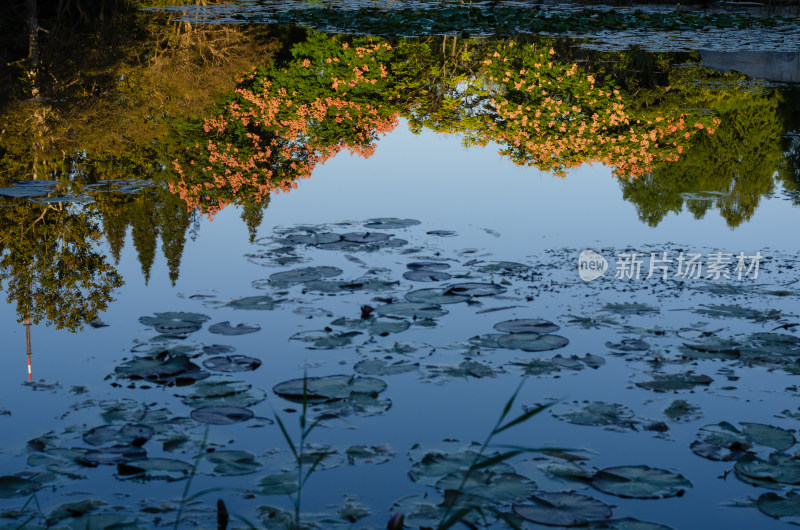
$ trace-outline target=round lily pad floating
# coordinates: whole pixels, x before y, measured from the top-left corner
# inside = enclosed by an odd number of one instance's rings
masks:
[[[331,401],[349,398],[353,394],[362,394],[374,396],[385,390],[387,385],[383,380],[371,377],[340,375],[321,377],[309,377],[305,379],[307,400],[320,401]],[[276,384],[273,390],[276,394],[291,401],[303,401],[303,393],[304,379],[295,379]]]
[[[34,480],[12,475],[0,476],[0,498],[7,498],[30,495],[42,487],[41,483]]]
[[[795,525],[800,524],[800,495],[794,492],[790,492],[784,497],[774,493],[770,492],[761,495],[756,502],[756,507],[763,513],[769,516]]]
[[[358,346],[356,350],[359,354],[378,357],[396,356],[421,358],[430,356],[434,349],[434,347],[424,343],[410,342],[397,342],[389,343],[369,341]]]
[[[593,497],[569,492],[543,492],[532,496],[524,502],[513,505],[513,511],[519,516],[529,521],[551,526],[562,526],[569,527],[582,525],[597,519],[608,519],[612,514],[612,507]]]
[[[552,333],[559,330],[560,326],[543,319],[514,319],[496,323],[493,328],[504,333],[536,333],[543,334]]]
[[[253,333],[258,331],[262,328],[257,325],[252,326],[242,323],[240,323],[235,326],[231,326],[229,321],[223,321],[209,326],[208,330],[210,333],[219,334],[227,336],[235,336]]]
[[[255,459],[255,455],[249,452],[232,450],[221,450],[203,455],[207,461],[214,465],[213,474],[227,476],[235,476],[253,473],[260,469],[264,466]]]
[[[721,422],[717,424],[707,425],[698,430],[698,439],[691,444],[692,451],[702,457],[717,461],[739,460],[753,445],[759,445],[783,451],[791,447],[795,442],[794,436],[786,430],[776,427],[762,424],[750,423],[742,423],[741,431],[728,422]]]
[[[649,381],[635,383],[638,387],[659,392],[667,392],[681,390],[688,390],[692,389],[696,386],[707,386],[714,381],[712,378],[703,374],[697,375],[688,372],[686,373],[680,373],[664,375],[656,375],[653,380]]]
[[[362,375],[379,376],[395,375],[417,371],[419,368],[419,363],[412,363],[405,361],[400,361],[389,363],[381,359],[371,359],[360,361],[354,365],[354,370]]]
[[[273,310],[277,301],[272,297],[264,295],[265,296],[251,296],[238,299],[231,301],[227,305],[236,309],[249,310]]]
[[[447,287],[446,292],[448,294],[454,294],[458,295],[479,297],[486,296],[490,296],[504,293],[507,289],[495,283],[469,282],[465,282],[451,285]]]
[[[773,489],[781,489],[786,485],[800,485],[800,463],[795,457],[782,453],[771,453],[767,460],[748,453],[739,459],[734,466],[734,471],[737,477],[744,482],[757,486]]]
[[[181,399],[184,404],[193,408],[213,407],[215,406],[250,407],[266,399],[266,392],[242,381],[216,380],[206,380],[196,384],[192,388],[192,392]]]
[[[342,269],[330,266],[313,266],[294,269],[289,271],[279,272],[270,275],[270,280],[274,282],[297,283],[309,281],[320,280],[326,278],[331,278],[342,274]]]
[[[450,264],[445,262],[437,261],[425,261],[423,262],[411,262],[406,265],[407,268],[413,271],[423,270],[432,271],[441,271],[446,270],[451,268]]]
[[[235,346],[214,344],[212,345],[202,347],[203,352],[209,355],[227,355],[232,353],[236,351]]]
[[[183,312],[164,312],[162,313],[155,313],[155,316],[144,316],[139,318],[140,323],[153,328],[160,333],[168,334],[183,335],[191,333],[199,330],[204,322],[210,319],[209,316],[197,313]]]
[[[113,425],[102,425],[91,429],[83,434],[82,438],[88,444],[94,446],[101,446],[108,443],[113,442],[124,445],[129,445],[140,446],[155,435],[155,431],[151,426],[140,424],[126,424],[121,427]]]
[[[372,243],[376,243],[388,240],[391,236],[389,234],[369,232],[354,232],[342,234],[342,241],[352,243],[363,244]]]
[[[480,265],[476,268],[479,272],[488,273],[522,273],[531,269],[533,267],[521,263],[505,261],[500,261]]]
[[[185,355],[178,355],[162,359],[137,357],[116,368],[115,373],[133,380],[144,380],[159,384],[184,386],[206,378],[210,375],[188,359]]]
[[[125,444],[117,444],[111,446],[90,450],[83,455],[81,459],[90,465],[109,464],[114,465],[147,457],[147,453],[144,448]]]
[[[600,402],[591,402],[572,407],[568,410],[564,411],[554,410],[553,415],[557,418],[577,425],[594,426],[607,426],[614,425],[631,428],[634,415],[630,409],[620,404]]]
[[[405,303],[395,303],[383,305],[376,308],[375,312],[380,315],[398,318],[429,319],[433,319],[447,314],[449,312],[443,309],[437,304],[407,302]]]
[[[194,409],[189,415],[198,422],[217,425],[228,425],[246,421],[254,417],[254,413],[247,408],[231,406],[213,406]]]
[[[610,349],[622,352],[640,352],[650,350],[650,345],[646,342],[639,339],[624,339],[618,343],[606,342],[605,345]]]
[[[179,480],[186,477],[192,472],[193,468],[191,464],[176,459],[160,458],[145,458],[132,461],[119,463],[117,467],[119,475],[123,477],[130,477],[145,478],[149,480],[155,480],[159,479],[168,481]]]
[[[405,294],[405,299],[410,302],[440,305],[464,302],[471,298],[468,296],[447,293],[445,289],[439,288],[428,288],[411,291]]]
[[[296,244],[315,245],[333,243],[341,240],[341,236],[338,234],[330,232],[324,232],[320,233],[300,234],[290,234],[285,238],[288,242]]]
[[[518,333],[503,335],[497,338],[497,342],[500,347],[508,349],[516,349],[530,352],[547,351],[561,348],[566,346],[570,343],[567,338],[557,335],[533,333],[530,332],[526,333]]]
[[[415,270],[406,271],[403,275],[404,278],[411,281],[424,282],[435,282],[451,280],[452,276],[445,272],[434,270],[421,269]]]
[[[227,355],[212,357],[203,361],[203,366],[210,370],[226,372],[232,372],[253,371],[261,365],[262,360],[242,355]]]
[[[330,332],[323,330],[311,330],[297,333],[291,336],[289,340],[311,343],[305,347],[311,349],[332,349],[341,348],[350,345],[355,337],[362,334],[358,331],[340,332]]]
[[[400,229],[421,224],[421,222],[415,219],[405,219],[390,217],[385,218],[373,218],[366,221],[363,226],[368,229]]]
[[[489,470],[472,471],[464,482],[465,470],[449,474],[436,482],[435,487],[441,491],[456,490],[463,484],[462,491],[468,495],[476,497],[489,503],[505,503],[517,501],[527,498],[534,494],[537,488],[536,484],[525,476],[515,473],[499,473]]]
[[[652,499],[664,498],[683,495],[687,489],[692,487],[691,482],[681,475],[665,470],[642,465],[636,466],[620,466],[603,469],[597,472],[591,480],[590,485],[595,488],[605,493],[625,498]]]

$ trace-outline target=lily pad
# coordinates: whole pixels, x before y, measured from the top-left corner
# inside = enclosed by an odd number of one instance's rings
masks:
[[[634,314],[637,315],[651,314],[660,312],[659,308],[636,302],[624,302],[622,303],[610,303],[603,306],[603,310],[619,314],[628,315]]]
[[[0,498],[9,498],[13,497],[26,496],[31,494],[42,487],[42,483],[33,480],[13,475],[7,475],[5,476],[0,476]]]
[[[505,333],[532,333],[545,334],[552,333],[559,330],[560,326],[543,319],[514,319],[496,323],[493,327],[498,331]]]
[[[578,526],[589,522],[593,519],[606,519],[612,515],[612,507],[592,497],[570,492],[543,492],[532,496],[523,503],[513,504],[513,511],[522,518],[533,522],[553,526]]]
[[[403,278],[411,281],[422,282],[437,282],[450,280],[453,277],[448,273],[436,270],[421,269],[419,270],[413,270],[407,271],[403,274]]]
[[[91,429],[82,435],[82,439],[88,444],[94,446],[101,446],[113,442],[120,444],[140,446],[155,435],[155,431],[151,426],[140,424],[126,424],[121,427],[112,425],[102,425]]]
[[[406,265],[407,268],[413,271],[423,270],[428,271],[443,271],[451,268],[451,265],[448,263],[440,261],[423,261],[419,262],[411,262]]]
[[[638,387],[659,392],[666,392],[692,389],[696,386],[709,386],[713,381],[713,379],[703,374],[697,375],[688,372],[682,373],[663,375],[656,375],[653,380],[649,381],[635,383]]]
[[[257,325],[252,326],[242,323],[237,324],[235,327],[230,325],[230,321],[223,321],[209,326],[208,330],[210,333],[219,334],[227,336],[235,336],[253,333],[258,331],[262,328]]]
[[[192,386],[193,392],[181,398],[183,403],[193,408],[218,407],[238,407],[247,408],[263,401],[266,397],[266,392],[247,383],[240,381],[205,380]]]
[[[362,333],[357,331],[343,332],[330,332],[322,330],[313,330],[296,333],[288,339],[291,340],[309,343],[305,348],[312,349],[334,349],[346,347],[352,343],[353,339]]]
[[[771,453],[767,460],[752,454],[746,454],[739,459],[734,466],[734,472],[739,479],[746,483],[771,489],[781,489],[788,485],[800,485],[800,462],[794,457],[781,453]]]
[[[691,404],[684,400],[674,400],[664,411],[665,415],[672,420],[677,421],[686,421],[696,419],[702,416],[701,410],[698,406]]]
[[[447,287],[445,293],[466,296],[472,296],[477,297],[490,296],[504,293],[507,289],[498,284],[492,283],[466,282],[451,285]]]
[[[800,524],[800,495],[794,492],[790,492],[784,497],[770,492],[760,495],[756,502],[756,507],[763,513],[771,517],[796,525]]]
[[[363,226],[369,229],[400,229],[421,224],[420,221],[413,219],[405,219],[389,217],[387,218],[374,218],[366,221]]]
[[[484,500],[488,503],[508,503],[524,499],[533,495],[537,489],[536,484],[528,478],[516,473],[499,473],[489,470],[473,470],[467,477],[460,490],[464,494]],[[458,490],[461,485],[467,471],[460,471],[446,476],[436,482],[436,488],[444,492],[449,490],[454,491]]]
[[[373,359],[369,360],[362,360],[354,365],[354,370],[363,375],[381,376],[394,375],[412,372],[419,370],[419,363],[411,363],[404,361],[398,361],[393,363],[389,363],[380,359]]]
[[[180,460],[163,458],[144,458],[128,462],[123,462],[118,464],[117,468],[119,475],[126,477],[137,478],[151,480],[162,480],[173,481],[187,478],[192,472],[193,466]]]
[[[448,314],[447,310],[442,309],[439,305],[435,304],[407,302],[403,303],[395,303],[383,305],[376,308],[375,312],[380,315],[398,318],[429,319],[433,319]]]
[[[728,422],[721,422],[718,424],[706,425],[699,430],[697,440],[691,444],[691,449],[700,456],[713,460],[721,461],[738,460],[754,445],[758,445],[782,451],[791,447],[795,442],[793,435],[784,429],[768,425],[753,423],[742,423],[742,430],[738,429]]]
[[[171,335],[185,335],[200,330],[203,323],[210,319],[209,316],[197,313],[183,312],[164,312],[162,313],[155,313],[155,317],[149,316],[144,316],[139,319],[140,323],[153,328],[160,333]]]
[[[618,343],[606,342],[604,345],[610,349],[622,352],[640,352],[650,350],[650,345],[646,342],[639,339],[624,339]]]
[[[352,243],[363,244],[372,243],[376,243],[388,240],[391,236],[385,233],[363,232],[354,232],[350,233],[341,234],[342,241]]]
[[[278,301],[271,297],[266,295],[262,296],[251,296],[238,299],[231,301],[227,305],[236,309],[247,310],[273,310]]]
[[[82,457],[82,461],[93,466],[103,464],[110,464],[114,465],[147,457],[147,451],[139,446],[118,444],[87,451]]]
[[[264,466],[261,463],[255,460],[255,455],[247,451],[225,450],[204,454],[204,460],[214,465],[212,473],[216,475],[231,476],[250,474],[256,472]]]
[[[285,237],[287,241],[294,244],[315,245],[333,243],[341,240],[341,235],[330,232],[320,232],[322,233],[296,234],[290,234]]]
[[[464,302],[470,299],[470,296],[451,294],[453,293],[447,293],[445,289],[439,288],[430,288],[411,291],[405,294],[405,298],[408,302],[428,304],[438,305]]]
[[[253,371],[262,365],[262,360],[242,355],[226,355],[224,356],[218,356],[209,358],[203,361],[203,366],[210,370],[225,372],[232,372]]]
[[[352,465],[359,461],[371,464],[381,464],[387,462],[396,455],[389,445],[383,445],[370,447],[363,445],[357,445],[348,447],[345,452],[349,464]]]
[[[430,479],[437,479],[453,473],[464,471],[471,467],[475,462],[481,462],[476,451],[470,449],[452,452],[438,451],[427,451],[416,445],[408,455],[415,461],[409,473],[410,478],[415,482],[429,484],[434,482]],[[497,473],[514,473],[513,467],[503,462],[497,462],[486,468]],[[497,455],[497,453],[483,455],[486,461]]]
[[[294,269],[289,271],[279,272],[270,275],[271,282],[295,283],[299,283],[335,277],[343,273],[343,271],[337,267],[327,266],[313,266]]]
[[[347,399],[353,394],[363,394],[375,396],[386,389],[387,385],[383,380],[372,377],[337,375],[322,377],[306,377],[306,396],[309,401],[323,401]],[[294,379],[277,384],[272,388],[276,395],[291,401],[303,401],[303,379]]]
[[[295,473],[283,473],[268,475],[261,478],[258,483],[258,488],[256,492],[262,495],[268,496],[283,495],[290,495],[296,493],[298,489],[298,478]]]
[[[500,347],[508,349],[517,349],[530,352],[547,351],[562,348],[569,344],[569,340],[562,336],[547,334],[532,333],[517,333],[505,335],[497,338],[497,342]]]
[[[392,357],[396,355],[405,357],[422,358],[430,356],[435,348],[425,343],[409,342],[399,342],[387,343],[370,341],[359,346],[355,349],[359,354],[371,356],[377,356]]]
[[[250,410],[246,408],[233,406],[211,406],[194,409],[190,414],[192,418],[199,422],[217,425],[228,425],[241,422],[246,421],[254,417],[254,413]]]
[[[590,402],[583,404],[575,404],[568,410],[562,412],[557,408],[552,412],[555,417],[573,424],[591,426],[609,426],[613,425],[628,428],[632,428],[634,414],[630,409],[620,404],[600,402]]]
[[[114,370],[117,374],[135,380],[144,380],[159,384],[184,386],[205,379],[210,375],[188,359],[185,355],[160,355],[155,358],[138,357],[126,362]]]
[[[686,478],[679,474],[668,471],[647,466],[641,465],[637,466],[620,466],[603,469],[597,472],[590,482],[591,486],[605,493],[625,498],[653,499],[664,498],[683,495],[693,485]]]

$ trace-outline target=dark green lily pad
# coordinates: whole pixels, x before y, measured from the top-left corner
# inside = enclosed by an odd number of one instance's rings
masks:
[[[395,333],[399,333],[406,330],[410,327],[410,323],[405,320],[398,320],[394,319],[388,320],[381,320],[372,318],[368,319],[350,319],[342,317],[331,322],[330,325],[335,326],[366,330],[371,335],[384,336]]]
[[[800,524],[800,496],[795,492],[790,492],[784,497],[770,492],[760,495],[756,502],[756,507],[763,513],[769,516],[783,521],[788,523],[797,525]]]
[[[585,526],[586,529],[593,530],[673,530],[673,528],[662,524],[639,520],[632,518],[622,518],[618,519],[612,519],[604,521],[592,522]]]
[[[369,360],[362,360],[354,365],[354,370],[362,375],[383,376],[394,375],[412,372],[419,370],[419,363],[412,363],[404,361],[399,361],[392,363],[388,363],[381,359],[373,359]]]
[[[191,394],[182,397],[182,402],[188,406],[194,408],[217,407],[238,407],[247,408],[263,401],[266,397],[266,392],[247,383],[240,381],[205,380],[193,385]]]
[[[298,489],[298,478],[295,473],[283,473],[268,475],[261,478],[258,483],[258,488],[256,492],[262,495],[268,496],[283,495],[290,495],[296,493]]]
[[[330,232],[324,232],[320,233],[298,234],[289,234],[284,238],[289,242],[295,244],[312,245],[316,245],[332,243],[341,240],[341,235]]]
[[[231,301],[227,305],[236,309],[247,310],[273,310],[278,301],[271,297],[266,295],[262,296],[251,296],[238,299]]]
[[[464,302],[470,299],[470,296],[451,294],[447,293],[445,289],[439,288],[429,288],[411,291],[405,294],[405,298],[408,302],[428,304],[438,305]]]
[[[501,347],[496,340],[499,338],[505,336],[505,334],[500,334],[490,333],[471,337],[467,340],[472,345],[484,348],[496,349]]]
[[[393,458],[396,453],[386,444],[378,446],[373,446],[369,447],[364,445],[357,445],[348,447],[345,452],[348,463],[352,465],[360,461],[370,464],[381,464],[387,462]]]
[[[439,305],[423,303],[406,302],[404,303],[396,303],[383,305],[376,308],[375,312],[380,315],[398,318],[427,319],[433,319],[448,314],[447,310],[442,309]]]
[[[246,451],[224,450],[219,450],[204,455],[204,460],[214,465],[211,474],[227,476],[234,476],[254,473],[263,467],[261,463],[255,460],[255,455]]]
[[[741,423],[741,430],[726,421],[718,424],[707,425],[698,430],[698,439],[691,444],[691,449],[698,455],[712,460],[721,461],[737,460],[755,445],[763,446],[782,451],[787,449],[794,445],[795,439],[793,435],[784,429],[768,425],[752,423]]]
[[[536,484],[527,477],[514,473],[499,473],[489,470],[479,470],[470,472],[460,492],[473,497],[484,500],[488,503],[508,503],[521,500],[532,496],[537,490]],[[436,488],[444,492],[448,490],[455,491],[460,487],[467,471],[460,471],[447,475],[435,483]]]
[[[99,446],[114,442],[118,444],[129,445],[141,445],[151,438],[155,435],[155,430],[151,426],[140,424],[126,424],[121,427],[113,425],[102,425],[91,429],[82,435],[82,439],[88,444],[94,446]]]
[[[372,377],[337,375],[322,377],[306,377],[306,396],[309,401],[327,401],[347,399],[353,394],[364,394],[374,396],[385,390],[387,385],[383,380]],[[303,401],[303,379],[294,379],[277,384],[272,388],[276,395],[291,401]]]
[[[12,475],[0,476],[0,498],[9,498],[30,495],[42,487],[41,483],[34,480]]]
[[[82,461],[90,465],[110,464],[113,465],[143,458],[147,456],[146,450],[138,446],[119,444],[87,451],[82,457]]]
[[[453,237],[458,235],[457,232],[449,230],[433,230],[425,232],[428,235],[432,235],[438,237]]]
[[[441,261],[421,261],[417,262],[410,262],[405,266],[412,271],[424,270],[427,271],[443,271],[451,268],[451,264]]]
[[[126,362],[114,370],[117,374],[135,380],[144,380],[159,384],[169,385],[174,384],[181,386],[190,384],[207,378],[210,374],[192,362],[184,355],[160,355],[159,357],[153,358],[138,357]]]
[[[235,327],[230,325],[230,321],[223,321],[209,326],[208,330],[210,333],[219,334],[227,336],[235,336],[253,333],[258,331],[262,328],[257,325],[252,326],[242,323],[237,324]]]
[[[108,503],[100,500],[87,500],[65,503],[60,505],[52,510],[47,517],[47,525],[55,525],[56,523],[66,519],[81,517]]]
[[[353,232],[349,233],[341,234],[342,239],[344,242],[361,244],[376,243],[382,242],[387,240],[391,237],[390,234],[369,232]]]
[[[591,486],[605,493],[625,498],[653,499],[664,498],[683,495],[693,485],[686,478],[679,474],[668,471],[647,466],[641,465],[637,466],[620,466],[603,469],[597,472],[590,482]]]
[[[416,445],[408,455],[415,461],[409,473],[410,478],[415,482],[419,482],[430,485],[435,479],[466,470],[471,467],[474,463],[481,462],[477,452],[470,449],[452,452],[436,451],[427,451]],[[513,467],[503,462],[498,462],[489,466],[488,469],[498,473],[514,473]],[[489,459],[497,455],[497,453],[484,455],[484,459]]]
[[[800,462],[795,458],[789,455],[781,453],[771,453],[767,461],[753,454],[746,454],[739,459],[734,466],[734,472],[739,479],[746,483],[771,489],[781,489],[788,485],[800,485]]]
[[[746,308],[736,305],[728,305],[724,304],[714,305],[703,305],[693,310],[694,312],[716,318],[738,318],[752,320],[756,322],[762,322],[779,319],[782,315],[781,311],[772,309],[762,311],[751,308]]]
[[[561,327],[547,320],[539,319],[514,319],[496,323],[493,327],[498,331],[505,333],[532,333],[545,334],[552,333],[559,330]]]
[[[405,219],[389,217],[387,218],[374,218],[366,221],[363,226],[369,229],[400,229],[421,224],[420,221],[413,219]]]
[[[600,402],[590,402],[581,404],[574,404],[565,411],[560,411],[558,407],[552,412],[555,417],[573,424],[592,426],[617,426],[627,428],[632,428],[634,423],[634,414],[630,409],[620,404]]]
[[[500,347],[508,349],[516,349],[531,352],[545,351],[563,348],[569,344],[569,340],[561,336],[548,334],[530,333],[515,333],[502,336],[497,338],[497,342]]]
[[[447,287],[445,293],[466,296],[482,297],[483,296],[490,296],[504,293],[507,289],[497,284],[493,283],[466,282],[451,285]]]
[[[403,278],[411,281],[420,282],[437,282],[450,280],[453,276],[443,271],[422,269],[420,270],[413,270],[407,271],[403,274]]]
[[[242,355],[227,355],[223,356],[218,356],[209,358],[203,361],[203,366],[210,370],[225,372],[231,372],[254,371],[262,364],[262,360]]]
[[[635,383],[638,387],[659,392],[666,392],[692,389],[696,386],[709,386],[713,381],[713,379],[703,374],[697,375],[688,372],[682,373],[663,375],[655,375],[653,380],[649,381]]]
[[[672,420],[677,421],[687,421],[697,419],[703,416],[700,407],[689,403],[684,400],[674,400],[664,411],[665,415]]]
[[[543,492],[532,496],[523,503],[513,504],[513,511],[522,518],[533,522],[553,526],[578,526],[589,522],[593,519],[606,519],[612,515],[612,507],[592,497],[570,492]]]
[[[342,269],[330,266],[314,266],[295,269],[289,271],[279,272],[270,275],[271,282],[294,283],[299,283],[318,280],[335,277],[343,273]]]
[[[185,335],[200,330],[203,323],[210,319],[209,316],[197,313],[183,312],[164,312],[162,313],[155,313],[156,317],[148,316],[144,316],[139,319],[140,323],[153,328],[160,333],[171,335]]]
[[[403,342],[386,343],[370,341],[358,346],[355,350],[360,354],[370,356],[374,356],[391,357],[397,355],[405,357],[422,358],[430,356],[435,348],[425,343]]]
[[[639,339],[624,339],[618,343],[606,342],[604,345],[610,349],[622,352],[640,352],[650,350],[650,345],[646,342]]]
[[[372,394],[353,392],[347,399],[329,400],[312,406],[311,409],[315,418],[344,418],[352,415],[367,416],[382,414],[388,411],[392,405],[392,401],[387,398],[381,398]]]
[[[352,343],[353,339],[362,333],[357,331],[341,332],[330,332],[322,330],[313,330],[296,333],[288,339],[303,342],[310,344],[305,347],[309,349],[333,349],[346,347]]]
[[[633,302],[625,302],[623,303],[612,303],[606,304],[603,308],[603,310],[619,314],[624,314],[628,315],[632,314],[639,315],[657,313],[661,311],[658,308],[645,304]]]
[[[486,364],[471,360],[467,360],[462,362],[457,366],[437,366],[434,371],[445,376],[453,377],[468,378],[472,377],[476,378],[495,377],[498,371]]]
[[[228,425],[241,422],[246,421],[254,417],[254,413],[250,410],[246,408],[233,406],[213,406],[193,409],[190,416],[197,421],[204,423],[218,425]]]
[[[145,458],[132,461],[118,463],[117,470],[120,476],[127,477],[150,480],[163,480],[172,481],[185,479],[191,474],[193,467],[191,464],[179,460],[163,458]]]

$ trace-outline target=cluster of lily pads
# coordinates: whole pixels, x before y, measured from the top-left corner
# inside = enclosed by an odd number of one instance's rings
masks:
[[[146,398],[86,403],[100,409],[100,420],[30,441],[27,468],[0,478],[0,497],[19,497],[107,468],[120,481],[185,481],[195,475],[218,477],[264,473],[244,485],[256,498],[297,494],[299,477],[290,460],[236,448],[199,434],[231,426],[262,427],[273,425],[273,417],[258,417],[256,406],[266,401],[264,357],[239,354],[233,345],[192,343],[190,337],[237,337],[261,332],[265,311],[295,312],[303,328],[286,334],[287,347],[309,352],[315,374],[271,383],[271,392],[289,410],[301,403],[312,419],[334,427],[341,418],[360,421],[390,411],[389,377],[422,382],[520,375],[547,379],[605,369],[610,362],[632,368],[631,390],[656,396],[684,393],[663,410],[663,418],[639,417],[632,401],[624,404],[590,400],[557,403],[551,410],[553,418],[584,427],[598,426],[620,432],[651,431],[667,439],[671,422],[695,422],[704,415],[692,398],[696,392],[711,393],[736,382],[735,370],[755,366],[794,375],[800,354],[792,313],[772,307],[758,309],[744,300],[772,296],[781,301],[798,293],[762,285],[689,285],[665,282],[643,292],[612,281],[587,284],[564,277],[578,252],[563,250],[528,258],[525,263],[483,260],[488,256],[478,249],[449,249],[459,238],[450,230],[426,230],[414,219],[381,218],[359,222],[285,227],[258,241],[262,249],[247,256],[252,263],[276,270],[252,282],[253,291],[231,300],[208,294],[190,296],[217,318],[203,312],[158,312],[138,319],[151,336],[137,343],[115,369],[111,385],[141,392],[156,387],[177,391],[178,415]],[[466,520],[477,526],[499,522],[567,527],[664,529],[663,525],[630,519],[596,494],[644,500],[680,496],[692,488],[689,480],[677,471],[622,461],[609,467],[592,467],[581,450],[541,449],[537,462],[546,479],[569,484],[567,488],[540,487],[536,476],[490,452],[477,459],[476,446],[439,450],[411,449],[409,475],[413,482],[436,491],[401,499],[392,507],[410,527],[436,526],[449,509],[472,506]],[[800,504],[791,489],[800,484],[800,464],[790,452],[795,436],[781,427],[754,423],[721,423],[702,426],[690,450],[707,459],[735,462],[733,472],[742,481],[760,488],[789,490],[783,495],[767,491],[750,503],[769,516],[793,522],[800,512]],[[395,456],[390,445],[358,445],[342,448],[316,442],[307,446],[304,458],[321,470],[359,462],[381,464]],[[131,515],[113,514],[101,500],[59,507],[46,517],[74,523],[77,513],[93,524],[132,524]],[[695,305],[675,313],[688,322],[672,329],[652,325],[674,301],[696,297],[720,297],[726,303]],[[351,523],[371,512],[351,498],[335,512],[306,520],[321,527]],[[456,342],[436,343],[437,331],[463,319],[483,324]],[[292,515],[281,507],[264,505],[256,510],[267,528],[287,528],[293,524]],[[587,350],[576,348],[563,327],[605,338]],[[692,320],[699,315],[718,323],[735,320],[737,333]],[[565,313],[550,320],[538,312],[552,303]],[[178,517],[175,501],[160,513]],[[747,326],[771,329],[741,333]],[[413,340],[402,340],[401,333],[414,334]],[[702,373],[716,367],[715,378]],[[211,516],[200,510],[196,520]],[[492,318],[501,312],[513,318]]]
[[[81,203],[92,202],[92,193],[109,193],[134,194],[140,193],[154,184],[150,181],[134,179],[108,179],[80,186],[74,186],[68,183],[52,180],[42,179],[29,181],[16,181],[12,186],[0,187],[0,197],[12,199],[25,199],[39,204],[60,203]]]

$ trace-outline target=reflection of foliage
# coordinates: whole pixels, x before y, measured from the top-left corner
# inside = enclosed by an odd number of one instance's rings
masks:
[[[565,169],[596,161],[611,165],[619,177],[639,177],[666,162],[677,160],[687,141],[701,131],[713,134],[717,120],[709,115],[688,116],[675,108],[668,116],[650,108],[629,108],[629,98],[612,84],[611,78],[598,79],[576,63],[560,60],[551,46],[517,43],[513,40],[458,46],[456,37],[441,39],[441,53],[433,39],[401,40],[393,45],[370,37],[347,40],[312,32],[306,41],[292,46],[290,60],[262,67],[239,79],[239,86],[218,115],[205,120],[198,142],[173,164],[179,176],[169,186],[193,207],[199,207],[210,215],[243,197],[262,202],[271,191],[289,191],[298,178],[308,177],[315,166],[344,149],[369,157],[379,134],[394,126],[397,113],[408,117],[414,131],[424,126],[438,131],[463,134],[467,145],[498,142],[502,153],[518,164],[531,165],[563,176]]]
[[[391,98],[385,61],[392,49],[391,45],[366,38],[343,42],[314,33],[308,41],[292,47],[292,60],[286,65],[273,64],[256,69],[239,80],[239,87],[219,115],[205,120],[203,127],[209,138],[202,147],[198,144],[186,153],[186,162],[173,162],[179,177],[169,187],[193,208],[199,207],[211,216],[243,195],[260,202],[264,201],[272,191],[287,191],[296,186],[295,179],[309,176],[314,167],[344,149],[368,158],[372,153],[377,136],[396,126],[396,112],[389,104]]]
[[[673,75],[672,84],[675,94],[684,105],[713,109],[720,121],[715,136],[701,135],[694,138],[685,155],[675,162],[661,166],[645,178],[622,183],[623,197],[637,205],[640,218],[652,226],[657,225],[669,211],[678,213],[684,207],[697,218],[702,218],[710,208],[718,208],[731,227],[735,227],[752,217],[762,196],[772,192],[774,187],[774,176],[781,166],[783,155],[780,146],[781,125],[778,113],[779,98],[773,93],[749,86],[741,80],[735,80],[711,91],[697,80],[723,76],[698,68],[685,68]]]
[[[20,321],[30,318],[34,324],[44,320],[60,328],[75,330],[81,328],[85,322],[96,319],[112,300],[111,290],[123,284],[121,278],[96,247],[102,233],[91,215],[77,212],[63,205],[41,205],[25,202],[13,207],[0,208],[0,281],[5,282],[9,302],[16,302]]]

